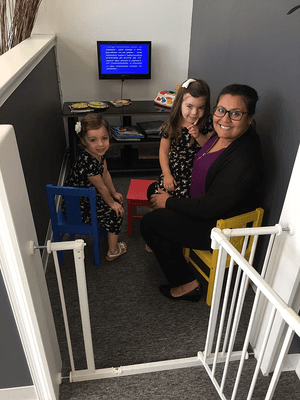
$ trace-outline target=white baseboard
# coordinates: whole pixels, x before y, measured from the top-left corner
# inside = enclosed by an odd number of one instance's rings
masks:
[[[300,362],[300,355],[298,354],[287,354],[285,358],[285,360],[282,367],[282,372],[287,371],[295,371],[299,378]]]
[[[23,387],[18,387],[14,388],[0,389],[0,400],[38,400],[38,399],[34,386],[27,386]]]
[[[300,358],[295,371],[300,381]]]

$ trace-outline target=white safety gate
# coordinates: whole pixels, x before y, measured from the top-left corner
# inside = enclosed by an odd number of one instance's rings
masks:
[[[115,368],[95,369],[94,357],[89,312],[84,260],[84,243],[81,239],[74,242],[48,243],[48,251],[53,253],[59,288],[71,366],[70,377],[71,382],[106,378],[195,366],[204,366],[214,385],[221,399],[242,399],[238,392],[244,367],[248,359],[254,360],[256,364],[247,396],[247,400],[252,398],[269,337],[275,317],[279,315],[286,324],[287,329],[284,341],[281,347],[274,372],[264,398],[268,400],[272,398],[286,358],[294,333],[300,336],[300,318],[297,313],[287,306],[264,279],[267,271],[274,241],[276,235],[291,234],[290,229],[277,225],[273,227],[251,228],[230,230],[226,229],[222,231],[216,228],[211,233],[212,247],[219,249],[219,255],[209,323],[205,348],[203,352],[199,352],[195,357],[125,366]],[[69,327],[60,270],[57,255],[57,250],[73,249],[74,255],[80,308],[87,366],[86,370],[75,370]],[[254,323],[259,307],[270,303],[272,309],[260,353],[251,358],[250,340],[254,327]],[[242,342],[237,334],[241,318],[245,297],[249,283],[255,290],[255,294],[246,331]],[[270,235],[269,243],[260,275],[252,266],[257,242],[259,235]],[[230,244],[230,237],[239,236],[245,237],[241,254]],[[254,239],[249,262],[243,257],[249,237],[253,235]],[[225,267],[227,257],[231,258],[229,268],[225,275]],[[238,362],[238,366],[234,370],[234,380],[231,365]]]
[[[251,399],[254,391],[263,358],[276,314],[284,320],[287,326],[287,332],[279,354],[277,362],[265,399],[272,399],[277,384],[284,365],[285,359],[295,332],[300,337],[300,318],[291,308],[287,306],[264,279],[268,267],[274,241],[276,235],[291,233],[289,229],[277,225],[273,227],[251,228],[229,230],[228,228],[222,231],[216,228],[212,230],[212,248],[219,249],[219,253],[212,304],[205,348],[204,352],[200,352],[199,356],[221,399],[229,399],[242,398],[237,395],[245,362],[249,357],[248,351],[250,343],[250,338],[254,328],[254,322],[258,312],[258,307],[263,301],[266,307],[267,301],[272,305],[267,328],[265,331],[263,343],[260,353],[255,355],[257,360],[247,398]],[[256,290],[245,338],[240,350],[234,350],[241,315],[247,288],[251,281]],[[259,235],[271,235],[266,253],[262,270],[260,275],[252,266],[256,246]],[[228,376],[229,363],[239,359],[239,364],[234,382],[233,387],[227,390],[229,394],[225,393],[225,389],[228,378],[232,381],[232,375]],[[230,237],[236,237],[245,236],[241,255],[230,243]],[[248,238],[254,234],[253,248],[248,263],[243,256],[247,246]],[[228,254],[230,258],[230,263],[227,278],[224,286],[225,266]],[[222,363],[222,373],[216,378],[217,363]],[[234,270],[237,274],[233,280]]]

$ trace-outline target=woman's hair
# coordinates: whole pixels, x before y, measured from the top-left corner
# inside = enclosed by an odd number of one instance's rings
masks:
[[[257,93],[256,90],[249,86],[240,84],[231,84],[222,89],[217,99],[217,104],[222,96],[228,94],[232,96],[241,96],[243,99],[245,103],[249,115],[251,115],[255,114],[256,104],[259,98]]]
[[[90,113],[92,114],[87,114],[81,121],[81,130],[78,135],[80,138],[84,138],[87,132],[91,130],[96,130],[102,127],[104,127],[107,131],[110,136],[110,127],[108,122],[98,113]]]
[[[182,116],[181,109],[182,103],[186,94],[190,94],[194,98],[203,97],[206,99],[204,115],[199,120],[197,125],[199,132],[208,120],[210,115],[210,91],[209,87],[205,81],[199,79],[195,79],[195,81],[190,83],[186,89],[182,84],[178,90],[171,109],[169,119],[162,126],[163,131],[167,134],[169,138],[174,138],[177,142],[182,133],[181,130],[180,121]]]

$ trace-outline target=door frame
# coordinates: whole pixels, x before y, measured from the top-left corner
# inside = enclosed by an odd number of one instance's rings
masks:
[[[30,241],[37,243],[37,239],[24,177],[13,127],[9,125],[1,125],[0,130],[0,266],[4,281],[31,375],[36,394],[38,399],[58,399],[59,387],[61,380],[61,360],[51,307],[40,252],[31,253]],[[19,206],[18,202],[22,204],[21,211],[17,212]],[[19,228],[26,226],[26,230]],[[43,312],[48,313],[43,317]]]

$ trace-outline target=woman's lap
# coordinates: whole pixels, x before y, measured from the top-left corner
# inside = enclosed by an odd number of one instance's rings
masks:
[[[152,250],[170,285],[174,287],[193,281],[195,277],[193,269],[185,261],[182,250],[183,247],[202,248],[200,249],[210,248],[210,229],[208,229],[208,223],[205,223],[205,231],[201,229],[202,223],[196,222],[190,218],[174,212],[174,211],[166,209],[160,209],[147,214],[142,218],[141,225],[141,233],[146,242]]]
[[[210,235],[211,229],[215,226],[215,222],[209,221],[197,221],[190,217],[175,212],[175,211],[167,209],[159,209],[145,215],[142,220],[142,223],[149,227],[153,231],[157,230],[157,235],[162,236],[166,239],[178,242],[182,247],[186,247],[202,249],[210,249]]]

